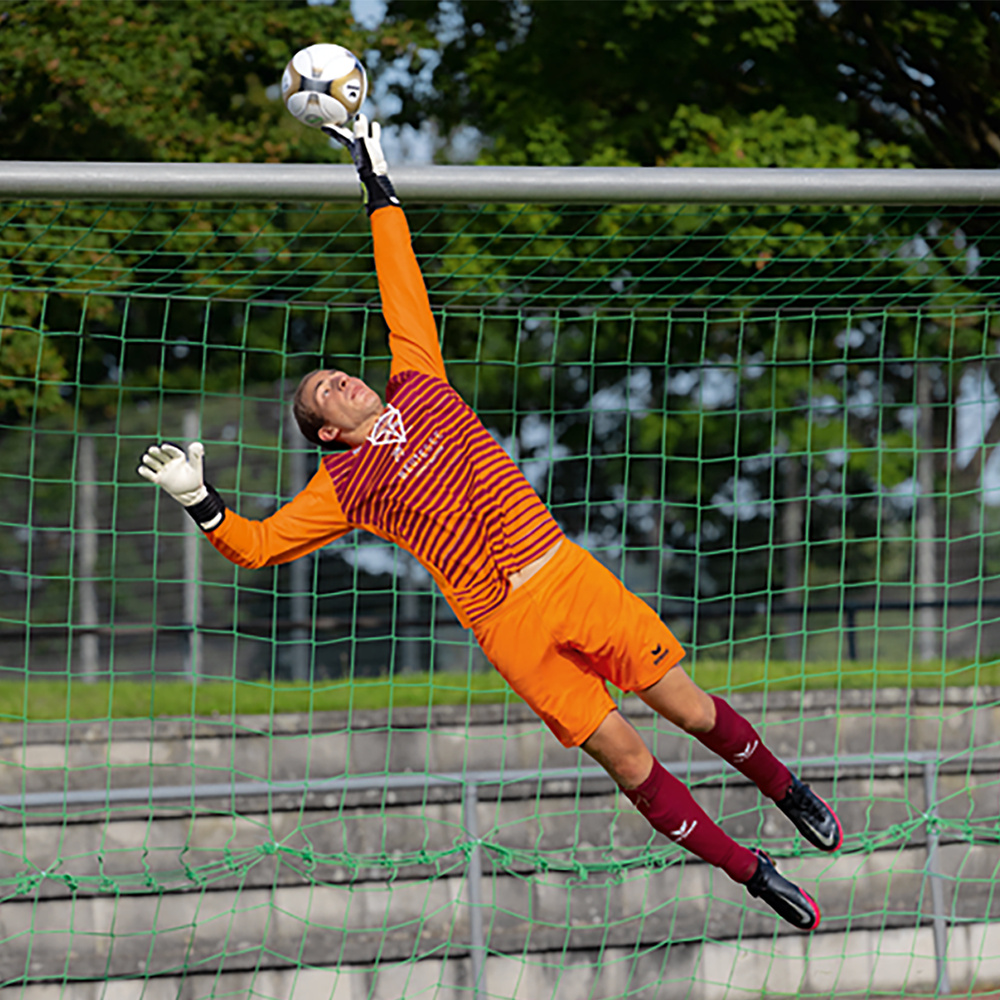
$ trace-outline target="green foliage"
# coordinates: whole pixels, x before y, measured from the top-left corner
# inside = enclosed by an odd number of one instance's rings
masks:
[[[1000,159],[1000,26],[991,4],[926,0],[856,0],[841,4],[790,3],[785,0],[685,0],[678,2],[595,0],[574,6],[535,0],[499,0],[493,3],[457,2],[440,8],[435,0],[391,0],[385,30],[426,18],[429,31],[395,39],[413,68],[426,68],[428,47],[440,51],[440,63],[432,70],[433,96],[422,77],[419,91],[402,81],[394,85],[403,100],[400,121],[434,120],[445,134],[471,125],[485,136],[483,162],[557,164],[886,166],[909,162],[917,166],[991,167]]]
[[[123,681],[87,683],[56,680],[0,681],[0,721],[96,721],[114,719],[271,717],[284,714],[335,711],[390,710],[394,707],[520,703],[520,699],[496,673],[435,673],[417,672],[371,678],[349,678],[333,683],[300,684],[242,681],[208,681],[197,685],[176,681],[137,682]],[[957,661],[922,670],[904,661],[873,664],[823,660],[805,664],[776,660],[740,661],[737,677],[730,662],[701,658],[693,670],[698,683],[709,691],[734,692],[825,689],[833,685],[861,689],[909,687],[975,686],[1000,683],[1000,664],[971,665]]]
[[[811,114],[792,116],[783,106],[755,111],[744,117],[724,116],[707,112],[694,105],[678,105],[661,141],[663,152],[657,163],[668,166],[853,168],[862,166],[901,167],[910,165],[908,148],[895,144],[873,143],[863,148],[860,133],[836,123],[821,123]]]
[[[6,69],[1,87],[4,127],[0,132],[0,159],[248,162],[309,160],[323,157],[328,141],[318,130],[303,128],[288,115],[274,89],[286,62],[296,50],[313,42],[335,40],[349,47],[363,48],[366,36],[355,27],[346,4],[311,7],[302,0],[240,2],[236,0],[108,0],[98,3],[75,0],[13,0],[0,9],[0,49]]]
[[[354,23],[347,4],[310,6],[303,1],[241,3],[234,0],[179,0],[175,2],[15,0],[0,7],[0,60],[7,69],[0,84],[0,158],[24,160],[290,162],[339,158],[320,131],[303,127],[286,112],[277,90],[283,65],[300,46],[331,39],[364,52],[367,36]],[[6,313],[28,327],[53,331],[33,363],[27,334],[4,333],[0,413],[9,421],[50,411],[60,403],[54,383],[72,371],[79,398],[70,401],[97,415],[113,411],[120,378],[127,384],[179,388],[201,385],[204,356],[182,346],[207,319],[193,299],[215,296],[252,298],[259,286],[258,272],[265,266],[271,282],[280,269],[286,295],[306,298],[322,267],[322,248],[309,245],[308,224],[297,212],[264,207],[243,213],[243,230],[219,241],[214,232],[232,208],[198,210],[195,206],[105,206],[13,204],[6,208],[0,227],[0,284],[7,290]],[[253,370],[256,379],[274,380],[285,372],[280,356],[287,332],[249,321],[245,310],[234,306],[230,323],[218,322],[204,335],[212,342],[253,349],[247,357],[214,353],[206,388],[224,391]],[[107,292],[126,288],[139,297],[145,288],[176,295],[171,315],[140,297],[129,304],[129,318]],[[124,326],[159,331],[111,350],[101,333]],[[290,227],[300,234],[293,248],[284,237]]]
[[[34,330],[9,326],[0,326],[0,420],[11,422],[18,418],[25,418],[33,413],[42,416],[57,412],[65,405],[60,390],[68,375],[62,359],[49,340]]]
[[[597,0],[574,7],[571,20],[562,4],[493,2],[452,4],[447,36],[433,80],[436,96],[418,100],[397,84],[404,101],[401,119],[416,122],[431,116],[447,130],[473,124],[488,138],[483,160],[500,163],[652,165],[670,163],[678,143],[690,163],[707,164],[727,147],[735,157],[743,146],[765,165],[784,165],[781,135],[772,136],[776,115],[792,123],[813,119],[813,130],[797,130],[792,144],[803,151],[814,145],[824,160],[836,162],[838,149],[866,160],[866,141],[850,133],[850,109],[837,103],[828,79],[836,75],[836,60],[813,14],[813,5],[771,0],[720,4],[705,0],[670,3]],[[435,24],[436,3],[390,2],[389,22],[412,17],[416,9]],[[810,65],[808,77],[802,80],[801,66]]]
[[[904,142],[912,148],[915,162],[922,166],[949,167],[996,167],[1000,158],[1000,26],[993,4],[964,0],[944,4],[931,0],[856,0],[838,5],[832,16],[821,18],[828,31],[828,44],[837,54],[840,88],[847,104],[856,108],[857,122],[867,135],[889,142]]]

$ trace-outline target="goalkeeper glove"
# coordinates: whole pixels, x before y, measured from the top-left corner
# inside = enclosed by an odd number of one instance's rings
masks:
[[[400,203],[387,173],[387,164],[380,143],[380,126],[378,122],[368,120],[366,116],[358,114],[352,132],[343,126],[323,126],[322,130],[345,146],[354,161],[363,190],[367,212],[369,216],[379,208]]]
[[[204,482],[203,469],[204,446],[198,441],[189,446],[187,457],[176,445],[166,442],[159,446],[152,445],[142,457],[143,464],[138,469],[139,474],[151,482],[160,486],[184,507],[187,512],[204,531],[211,531],[218,527],[225,517],[226,507],[223,500],[212,486]]]

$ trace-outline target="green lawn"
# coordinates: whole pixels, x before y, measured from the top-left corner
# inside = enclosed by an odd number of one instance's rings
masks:
[[[404,674],[396,677],[318,683],[314,686],[243,681],[207,681],[197,686],[177,682],[139,683],[126,681],[92,683],[56,681],[0,682],[0,721],[88,720],[163,717],[262,715],[316,711],[378,709],[394,706],[464,705],[518,700],[495,672],[471,673]],[[857,688],[974,686],[1000,683],[1000,662],[981,665],[954,662],[935,666],[895,664],[802,663],[743,661],[722,662],[701,659],[692,673],[702,687],[722,693],[767,690],[797,690],[846,687]]]

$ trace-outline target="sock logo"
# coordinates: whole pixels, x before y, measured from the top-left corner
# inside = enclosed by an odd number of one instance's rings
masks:
[[[751,742],[747,743],[743,750],[735,754],[733,758],[734,762],[745,762],[751,757],[759,745],[759,741],[755,739]]]
[[[681,842],[693,832],[697,825],[697,820],[692,821],[684,820],[678,829],[668,833],[669,837],[676,842]]]

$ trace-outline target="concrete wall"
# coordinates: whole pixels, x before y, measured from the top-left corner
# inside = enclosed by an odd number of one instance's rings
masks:
[[[461,788],[453,787],[262,796],[122,807],[45,807],[0,812],[0,980],[25,997],[238,997],[470,997],[470,912]],[[686,858],[651,831],[607,779],[528,781],[480,790],[477,820],[483,847],[483,919],[488,957],[484,997],[687,997],[709,1000],[794,992],[834,996],[935,989],[923,775],[896,763],[871,761],[840,769],[812,766],[805,775],[837,807],[848,835],[847,850],[835,859],[804,852],[786,819],[734,773],[696,783],[697,799],[736,837],[785,855],[779,866],[819,900],[825,917],[818,933],[798,935],[721,874]],[[0,794],[229,781],[572,766],[590,762],[560,747],[520,705],[473,708],[318,714],[314,716],[113,723],[0,727]],[[786,758],[934,750],[938,757],[944,902],[950,930],[948,972],[956,989],[1000,979],[999,900],[994,898],[1000,715],[996,690],[932,692],[850,692],[734,698],[734,704],[762,727],[769,744]],[[712,756],[630,701],[628,709],[664,761],[708,760]],[[574,860],[608,866],[649,852],[667,849],[669,865],[578,874],[559,869]]]

